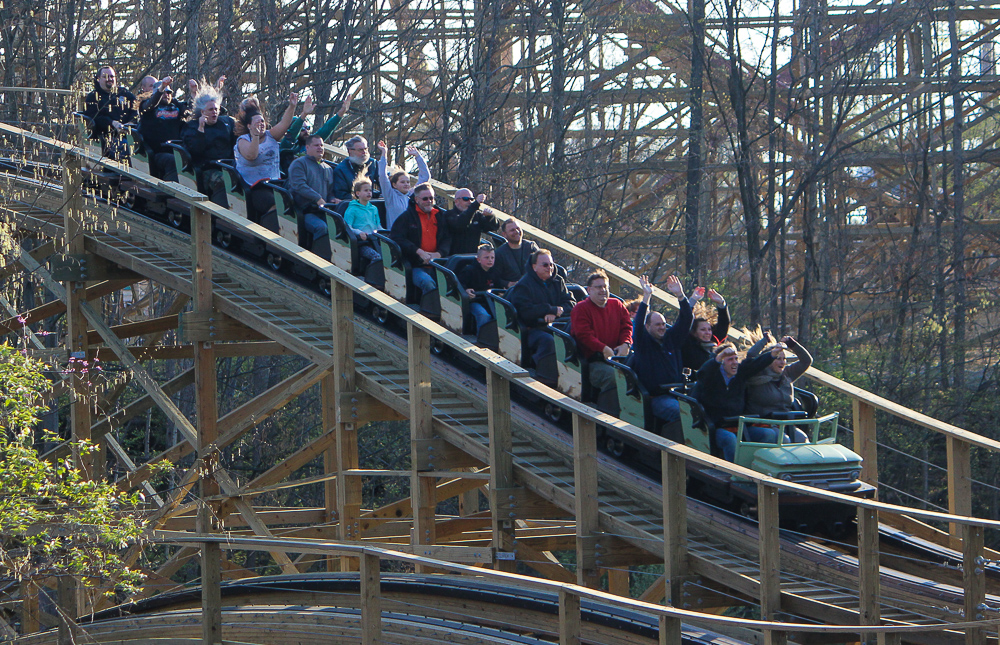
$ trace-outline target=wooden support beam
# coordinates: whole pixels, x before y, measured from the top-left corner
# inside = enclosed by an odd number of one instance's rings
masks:
[[[503,517],[514,520],[551,519],[558,519],[571,518],[572,514],[531,490],[521,487],[497,489],[497,505],[496,509]]]
[[[345,471],[359,469],[359,457],[357,432],[358,422],[342,404],[346,394],[358,391],[355,364],[355,334],[353,316],[353,292],[340,282],[332,282],[331,289],[332,324],[335,398],[337,403],[335,444],[337,452],[336,470],[338,475],[336,492],[337,498],[338,538],[343,541],[354,541],[362,539],[360,525],[362,482],[361,477],[344,475]],[[354,571],[358,567],[356,559],[343,557],[340,561],[340,571]]]
[[[857,511],[858,541],[858,577],[860,602],[859,611],[859,622],[863,625],[877,625],[881,623],[879,606],[880,596],[880,557],[878,523],[878,511],[859,507]],[[874,642],[874,637],[870,634],[862,634],[862,640],[866,642]]]
[[[982,526],[962,525],[963,561],[963,578],[965,619],[969,621],[979,621],[985,618],[983,608],[986,598],[986,584],[985,573],[986,563],[984,559],[984,532]],[[966,630],[965,637],[965,645],[985,645],[987,641],[984,627],[971,627]]]
[[[222,642],[222,604],[221,599],[222,559],[220,545],[214,542],[202,543],[201,551],[202,617],[202,639],[203,645],[215,645]]]
[[[659,645],[675,645],[682,642],[681,623],[680,619],[663,615],[659,616]]]
[[[219,311],[210,310],[186,312],[180,315],[179,328],[181,341],[195,343],[199,341],[212,342],[235,341],[249,341],[266,340],[268,337]]]
[[[763,482],[758,482],[758,517],[760,568],[760,594],[761,616],[762,620],[775,620],[780,607],[781,586],[780,565],[779,500],[779,493],[778,489]],[[765,630],[765,642],[769,645],[784,645],[786,638],[785,632]]]
[[[336,376],[331,374],[324,377],[321,381],[321,394],[320,398],[321,414],[321,420],[324,432],[323,437],[330,439],[322,451],[323,461],[323,471],[325,475],[337,475],[337,460],[336,429],[337,421]],[[331,523],[335,520],[337,507],[337,481],[335,477],[324,481],[324,522]],[[338,569],[339,560],[331,556],[326,558],[327,571],[334,571]]]
[[[596,564],[595,542],[599,526],[596,431],[595,421],[573,414],[573,440],[575,503],[575,512],[577,524],[576,540],[577,570],[577,583],[582,586],[598,588],[600,584],[600,573]]]
[[[580,645],[581,627],[581,597],[565,589],[561,589],[559,593],[559,645]]]
[[[949,513],[957,515],[970,516],[972,512],[972,484],[971,461],[971,445],[955,437],[948,436],[946,442],[946,455]],[[953,549],[959,550],[963,549],[961,541],[962,526],[954,523],[949,523],[949,533],[951,537],[951,545]]]
[[[381,623],[380,559],[377,555],[365,553],[359,557],[361,586],[360,590],[362,645],[380,645],[382,632]]]
[[[21,608],[21,634],[24,635],[33,633],[39,631],[40,627],[40,614],[38,586],[32,579],[25,579],[20,584]]]
[[[611,569],[605,569],[608,577],[608,590],[610,593],[625,597],[630,597],[630,571],[626,568],[613,568]]]
[[[486,372],[487,385],[490,468],[489,500],[492,524],[492,545],[497,558],[494,566],[497,570],[515,572],[514,552],[515,536],[515,523],[513,518],[501,514],[501,490],[514,487],[512,452],[510,383],[499,374],[489,369]]]
[[[664,534],[664,574],[666,581],[665,597],[667,604],[677,607],[682,604],[682,584],[688,574],[687,559],[687,521],[686,468],[684,459],[663,450],[661,454]]]
[[[426,439],[415,439],[413,445],[418,460],[416,468],[420,471],[437,471],[453,469],[462,469],[472,467],[480,467],[484,465],[466,452],[443,439],[436,437]]]
[[[857,398],[853,398],[852,402],[853,412],[854,451],[863,458],[861,480],[876,487],[878,482],[875,407]]]
[[[413,531],[411,535],[411,545],[435,544],[436,482],[419,476],[419,466],[429,460],[421,457],[420,451],[427,440],[433,439],[433,422],[430,353],[430,335],[415,325],[409,324],[408,329],[408,363],[411,453],[411,503],[413,510]]]
[[[62,314],[66,311],[66,302],[60,298],[36,307],[21,315],[14,315],[0,322],[0,334],[13,333],[19,333],[23,325],[18,318],[25,318],[24,324],[33,324],[50,317]],[[88,301],[96,299],[117,291],[133,283],[131,280],[112,280],[87,287],[83,297]],[[18,262],[30,272],[34,272],[35,268],[43,266],[35,260],[33,253],[23,253]]]
[[[169,330],[177,328],[179,319],[179,315],[168,315],[162,317],[114,326],[109,329],[119,338],[132,338]],[[92,345],[96,345],[102,342],[100,334],[92,329],[88,334],[88,342]]]

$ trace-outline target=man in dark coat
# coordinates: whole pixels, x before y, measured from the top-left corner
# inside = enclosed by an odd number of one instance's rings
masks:
[[[173,81],[172,77],[168,76],[159,81],[155,81],[150,96],[141,102],[139,113],[139,130],[150,164],[150,169],[153,175],[167,181],[177,181],[177,173],[172,150],[165,146],[165,142],[180,140],[186,116],[190,110],[190,106],[187,102],[176,99],[170,86]]]
[[[138,114],[135,108],[136,98],[130,91],[118,86],[115,70],[108,65],[99,69],[95,78],[94,90],[85,97],[85,115],[94,121],[90,139],[101,141],[103,155],[119,161],[124,161],[128,159],[127,141],[124,130],[125,124],[134,121]]]
[[[510,218],[501,225],[500,232],[507,241],[496,249],[496,267],[502,281],[501,287],[512,287],[525,274],[530,256],[538,250],[538,246],[532,241],[523,239],[523,232],[515,218]]]
[[[454,207],[445,213],[445,219],[451,231],[452,237],[451,254],[465,254],[476,253],[481,241],[482,233],[489,231],[495,231],[499,229],[501,222],[490,207],[482,204],[485,199],[485,194],[480,194],[474,198],[471,190],[467,188],[461,188],[454,194]]]
[[[376,161],[370,157],[368,143],[363,136],[355,136],[344,142],[349,156],[334,167],[332,192],[334,197],[333,203],[352,199],[354,181],[361,176],[366,176],[371,180],[374,196],[378,198],[381,194]]]
[[[407,209],[396,219],[389,234],[390,238],[398,244],[405,259],[411,264],[413,284],[424,296],[436,291],[435,271],[431,265],[431,259],[444,257],[450,254],[451,235],[443,220],[443,212],[434,206],[434,192],[430,184],[423,183],[414,188],[414,200]]]
[[[551,252],[541,248],[530,257],[531,268],[506,295],[517,311],[519,324],[526,337],[528,349],[535,364],[536,378],[547,385],[554,386],[558,377],[555,355],[554,340],[547,324],[569,314],[575,303],[573,295],[569,292],[563,279],[556,274]]]

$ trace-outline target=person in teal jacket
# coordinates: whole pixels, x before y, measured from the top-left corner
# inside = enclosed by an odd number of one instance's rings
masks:
[[[282,170],[286,172],[293,159],[305,152],[305,139],[311,134],[309,126],[305,124],[305,118],[315,112],[315,104],[311,97],[307,97],[304,102],[301,114],[293,118],[292,122],[280,143]],[[348,95],[342,103],[338,112],[331,117],[315,132],[315,136],[320,136],[324,141],[328,140],[341,122],[344,116],[349,109],[353,97]]]

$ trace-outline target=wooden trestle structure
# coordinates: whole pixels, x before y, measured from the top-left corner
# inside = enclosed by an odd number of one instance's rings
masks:
[[[101,159],[80,147],[0,124],[0,133],[28,154],[60,156],[63,181],[3,173],[0,210],[22,239],[34,238],[38,245],[10,260],[4,276],[25,272],[56,297],[26,313],[10,310],[3,329],[19,333],[18,312],[31,323],[66,312],[65,352],[117,362],[146,395],[124,407],[103,400],[106,412],[97,417],[81,382],[71,409],[73,436],[101,443],[122,472],[116,481],[126,490],[145,485],[154,462],[166,459],[178,465],[194,453],[173,491],[149,497],[154,541],[177,546],[172,557],[151,574],[142,598],[169,589],[169,579],[187,559],[200,555],[203,643],[230,639],[224,627],[220,581],[254,576],[227,555],[234,550],[265,551],[286,576],[320,569],[360,573],[360,599],[342,601],[360,607],[352,637],[367,645],[381,642],[383,631],[379,560],[399,560],[419,574],[475,575],[490,583],[544,589],[558,598],[558,619],[548,623],[553,639],[565,644],[595,641],[581,625],[581,601],[656,617],[660,643],[677,643],[682,622],[768,643],[872,639],[886,642],[983,644],[996,629],[1000,586],[985,571],[997,554],[984,550],[984,531],[1000,528],[1000,521],[971,517],[970,451],[1000,452],[1000,443],[914,412],[811,368],[807,376],[853,400],[855,449],[866,458],[863,480],[877,484],[876,412],[900,418],[948,437],[949,514],[855,499],[763,476],[669,441],[591,409],[535,382],[518,366],[471,344],[312,254],[183,188]],[[317,386],[321,391],[323,432],[253,481],[241,481],[221,466],[219,456],[290,400]],[[80,170],[82,165],[102,166],[162,191],[191,206],[191,236],[85,195]],[[778,490],[792,490],[858,507],[856,550],[838,549],[807,537],[778,534]],[[216,363],[222,357],[283,353],[303,357],[309,366],[220,417],[216,391]],[[332,294],[329,299],[211,246],[212,217],[262,239],[329,277]],[[760,525],[735,520],[685,497],[685,465],[690,460],[758,483]],[[411,466],[407,471],[362,470],[357,440],[370,421],[409,419]],[[103,316],[100,299],[144,279],[178,294],[168,315],[112,327]],[[178,443],[143,464],[115,441],[115,426],[155,405],[180,431]],[[954,550],[962,569],[909,570],[904,558],[887,563],[880,537],[880,524]],[[662,456],[662,485],[598,454],[597,424],[615,426]],[[534,227],[525,226],[526,235],[558,253],[609,272],[613,288],[638,285],[637,277]],[[267,509],[254,505],[255,496],[282,486],[322,484],[324,507]],[[408,476],[410,496],[382,508],[363,508],[362,483],[371,478]],[[570,436],[510,399],[515,386],[573,416]],[[59,284],[45,262],[63,253],[85,258],[102,272]],[[640,600],[628,599],[628,566],[662,562],[665,573]],[[372,302],[404,321],[405,338],[386,331],[353,312],[358,297]],[[441,515],[439,503],[472,491],[485,493],[489,508],[459,516]],[[761,620],[723,618],[693,611],[747,601],[760,604]],[[146,361],[193,358],[194,366],[168,382],[157,382]],[[18,607],[26,634],[53,623],[28,595]],[[431,354],[432,341],[480,368],[483,380],[471,377]],[[194,385],[195,417],[180,412],[171,395]],[[76,616],[104,608],[101,602],[77,605],[63,597],[65,611]],[[317,459],[324,463],[321,477],[297,481],[296,473]],[[295,591],[269,596],[268,605],[299,604]],[[575,571],[553,558],[552,551],[575,551]],[[527,616],[511,610],[493,619],[516,627]],[[79,461],[95,477],[105,477],[104,461]],[[512,572],[520,563],[548,580],[529,580]],[[27,643],[53,642],[51,632],[25,637]],[[159,342],[173,328],[181,342],[174,346]],[[926,522],[950,522],[950,534],[934,530]],[[393,637],[392,642],[419,642],[412,634]],[[599,591],[603,571],[608,572],[608,592]],[[265,642],[293,642],[270,632]],[[669,295],[657,290],[655,299],[672,305]]]

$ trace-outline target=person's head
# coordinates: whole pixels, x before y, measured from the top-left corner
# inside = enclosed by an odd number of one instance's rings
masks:
[[[732,377],[736,375],[740,362],[740,358],[734,345],[728,342],[719,346],[716,352],[715,358],[722,366],[723,371],[727,376]]]
[[[213,125],[217,122],[220,112],[220,107],[222,98],[220,92],[209,83],[201,83],[195,95],[193,103],[193,118],[198,121],[204,114],[207,125]]]
[[[308,125],[304,124],[301,127],[298,137],[297,137],[299,144],[304,146],[307,145],[307,140],[311,135],[311,131]]]
[[[782,345],[782,351],[779,352],[769,367],[773,372],[778,374],[782,373],[787,365],[787,359]],[[763,351],[769,353],[774,349],[775,345],[771,345]]]
[[[362,165],[367,163],[370,158],[368,144],[367,140],[362,136],[359,135],[349,138],[344,144],[351,162],[357,165]]]
[[[96,78],[97,82],[101,89],[106,92],[112,92],[115,90],[117,79],[115,71],[111,66],[103,66],[97,70]]]
[[[151,76],[146,75],[140,82],[140,94],[149,94],[153,92],[155,88],[156,83],[158,82],[156,78]]]
[[[530,258],[530,262],[532,269],[541,280],[546,281],[550,279],[555,274],[555,264],[553,261],[551,253],[548,249],[539,249],[531,254]]]
[[[601,270],[597,270],[589,275],[586,282],[586,287],[589,299],[596,305],[603,308],[607,303],[609,296],[608,282],[606,273]]]
[[[712,324],[705,319],[701,317],[694,319],[690,332],[693,337],[700,342],[709,342],[713,341]]]
[[[170,103],[173,98],[173,92],[171,88],[167,87],[162,89],[161,96],[159,102],[160,105],[166,105]]]
[[[323,160],[324,155],[324,148],[322,136],[314,135],[309,135],[305,141],[305,151],[307,156],[318,162]]]
[[[645,326],[646,331],[656,340],[662,340],[667,329],[666,319],[661,313],[654,311],[646,315]]]
[[[363,204],[367,204],[372,197],[372,182],[366,177],[360,177],[354,181],[352,189],[354,197]]]
[[[510,218],[501,225],[501,233],[506,240],[508,244],[515,247],[520,245],[523,238],[523,232],[515,218]]]
[[[454,204],[456,209],[461,212],[468,210],[475,199],[471,190],[466,188],[458,189],[454,196]]]
[[[425,212],[430,212],[434,204],[434,192],[432,186],[428,183],[423,183],[416,186],[414,190],[414,199],[416,204],[419,209]]]
[[[477,250],[477,261],[484,271],[493,267],[495,263],[495,251],[492,245],[488,244],[481,244]]]
[[[625,302],[624,304],[629,314],[634,316],[638,309],[638,307],[641,302],[641,298],[635,298]]]
[[[259,104],[256,98],[251,97],[243,101],[236,119],[237,123],[236,130],[237,134],[240,135],[249,133],[254,136],[260,123],[263,123],[266,131],[267,126],[265,117]]]
[[[405,195],[409,193],[411,186],[411,179],[409,174],[404,170],[396,167],[390,175],[390,185],[394,188]]]

